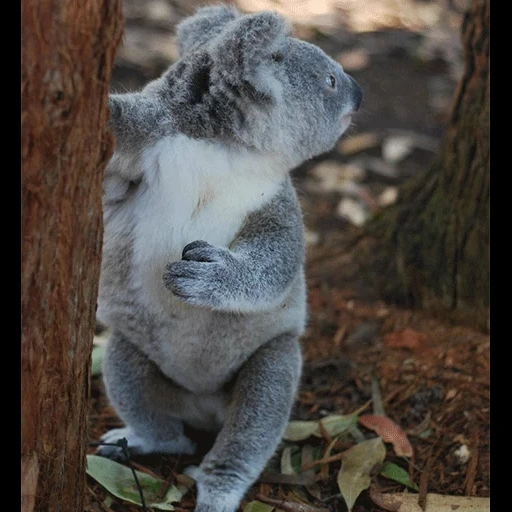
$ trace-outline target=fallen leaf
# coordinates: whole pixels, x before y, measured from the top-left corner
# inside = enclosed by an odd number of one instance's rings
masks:
[[[396,455],[400,456],[413,457],[413,449],[406,435],[400,427],[386,416],[365,414],[359,417],[359,423],[365,427],[374,431],[386,442],[392,443]]]
[[[349,430],[350,427],[357,425],[358,412],[348,415],[335,415],[327,416],[317,421],[290,421],[284,434],[283,439],[287,441],[299,441],[304,440],[311,436],[322,438],[323,437],[319,424],[321,422],[323,427],[328,434],[333,437]]]
[[[366,209],[363,207],[359,201],[347,197],[342,199],[338,205],[336,209],[336,214],[340,217],[348,220],[352,224],[356,226],[362,226],[369,220],[370,216]]]
[[[275,511],[275,507],[271,505],[264,503],[260,501],[251,501],[244,507],[243,512],[271,512]]]
[[[395,164],[401,161],[412,152],[414,146],[412,137],[408,136],[390,136],[383,141],[382,148],[382,154],[384,161],[390,164]]]
[[[418,486],[410,479],[410,475],[406,470],[399,466],[391,462],[385,462],[379,474],[389,479],[393,480],[406,486],[416,491],[419,490]]]
[[[400,507],[402,502],[398,501],[391,501],[385,497],[390,495],[385,495],[377,489],[372,485],[371,485],[369,489],[369,494],[372,501],[381,508],[389,512],[397,512]]]
[[[399,174],[398,169],[394,166],[387,163],[383,160],[379,158],[375,157],[366,156],[362,156],[354,159],[351,163],[358,165],[370,172],[377,174],[386,178],[392,179],[396,179]]]
[[[423,334],[408,328],[406,329],[389,333],[384,336],[384,344],[390,348],[406,348],[412,350],[416,350],[420,348],[425,344],[427,337]]]
[[[328,509],[316,507],[302,503],[270,498],[259,494],[256,495],[256,499],[265,503],[276,506],[278,510],[289,512],[329,512]]]
[[[316,480],[316,477],[306,474],[300,474],[286,475],[281,473],[269,471],[265,471],[259,478],[259,483],[278,484],[297,485],[301,485],[305,486],[314,484]]]
[[[382,438],[378,437],[360,443],[346,451],[343,460],[342,465],[337,477],[338,486],[350,512],[358,496],[363,490],[368,488],[371,482],[370,474],[375,465],[383,463],[386,453],[385,447]]]
[[[301,456],[301,464],[304,465],[311,463],[315,460],[315,452],[313,447],[309,444],[305,444],[302,448]],[[316,482],[306,486],[306,490],[315,498],[320,501],[321,499],[321,490],[319,485]],[[315,473],[314,469],[310,469],[305,471],[304,470],[304,474],[314,480],[315,478]]]
[[[336,161],[325,161],[317,164],[309,173],[314,180],[308,180],[308,187],[314,191],[325,192],[342,192],[347,181],[360,181],[364,179],[366,175],[364,169],[357,165],[351,164],[342,164]]]
[[[141,505],[140,495],[131,469],[121,464],[106,458],[94,455],[87,455],[87,466],[86,470],[87,474],[95,480],[109,492],[120,499],[139,505]],[[168,485],[165,481],[157,479],[145,473],[139,471],[135,471],[141,487],[146,505],[159,510],[168,511],[172,511],[176,509],[172,504],[180,501],[182,497],[188,490],[186,486],[176,486],[172,485],[167,488]],[[167,489],[163,498],[161,498],[163,491]]]
[[[281,454],[281,459],[280,470],[282,474],[288,475],[292,475],[296,473],[292,466],[291,456],[292,454],[292,449],[295,447],[290,446],[286,446],[283,450]]]
[[[423,510],[418,503],[418,494],[408,493],[395,493],[393,494],[380,494],[382,506],[379,502],[378,504],[387,510],[392,510],[398,512],[490,512],[490,498],[461,496],[450,496],[435,494],[426,494],[426,506]]]
[[[93,345],[92,353],[91,358],[91,375],[98,375],[102,373],[102,363],[105,351],[105,346]]]
[[[380,142],[380,139],[378,135],[372,132],[367,132],[342,138],[336,147],[343,155],[348,156],[378,146]]]
[[[431,411],[427,411],[427,413],[425,417],[420,423],[415,426],[408,429],[406,433],[407,433],[407,435],[415,436],[419,436],[427,430],[431,420]]]
[[[377,198],[378,205],[381,207],[387,207],[397,202],[398,196],[398,187],[386,187],[382,192]]]

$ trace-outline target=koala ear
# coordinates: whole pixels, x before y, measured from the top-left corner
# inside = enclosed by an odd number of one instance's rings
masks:
[[[274,97],[279,84],[271,70],[271,56],[282,40],[289,32],[289,28],[284,17],[271,12],[262,12],[255,14],[243,16],[233,23],[214,40],[210,48],[213,61],[212,79],[221,85],[223,82],[231,90],[235,89],[238,94],[256,92],[258,97],[264,97],[268,99]]]
[[[198,9],[194,15],[183,20],[177,27],[176,35],[179,48],[180,56],[208,42],[220,33],[230,21],[234,20],[240,16],[239,11],[233,6],[218,5],[205,7]]]

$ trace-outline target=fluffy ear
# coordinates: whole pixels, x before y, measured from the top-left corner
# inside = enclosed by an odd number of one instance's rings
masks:
[[[180,52],[180,56],[208,42],[220,33],[230,21],[234,20],[240,16],[239,11],[233,6],[218,5],[200,8],[193,16],[187,18],[178,25],[176,34]]]
[[[210,49],[213,61],[212,80],[219,84],[224,83],[231,89],[241,94],[245,91],[251,93],[256,92],[257,96],[269,98],[274,97],[279,84],[272,71],[274,63],[272,57],[289,30],[286,20],[280,15],[270,12],[263,12],[256,14],[242,16],[236,22],[229,25],[212,43]]]

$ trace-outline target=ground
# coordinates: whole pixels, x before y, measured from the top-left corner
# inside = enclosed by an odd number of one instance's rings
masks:
[[[443,126],[461,69],[460,26],[464,2],[397,0],[374,0],[360,3],[353,0],[292,1],[239,0],[238,5],[245,10],[278,9],[293,20],[296,34],[319,45],[332,56],[361,84],[365,94],[361,110],[335,150],[301,166],[293,174],[303,206],[309,244],[307,269],[310,317],[303,343],[305,366],[301,385],[292,419],[317,420],[329,415],[351,413],[371,401],[363,413],[382,413],[394,421],[407,436],[415,452],[412,458],[398,457],[388,443],[386,459],[404,467],[419,488],[420,504],[428,493],[458,496],[488,497],[490,493],[489,470],[489,335],[458,325],[451,325],[418,311],[405,310],[382,301],[351,269],[357,267],[352,258],[350,242],[360,225],[395,201],[398,185],[428,165],[442,139]],[[134,90],[160,74],[178,56],[173,38],[175,24],[192,10],[196,2],[155,0],[147,2],[125,0],[126,29],[124,46],[119,50],[112,85],[114,91]],[[340,459],[323,465],[312,493],[265,473],[249,493],[248,500],[257,496],[306,502],[323,510],[347,510],[336,483]],[[90,417],[91,441],[96,441],[103,432],[119,423],[106,401],[99,376],[92,383],[93,402]],[[363,491],[354,505],[353,512],[380,512],[387,509],[375,498],[376,494],[403,491],[404,486],[374,473],[370,489]],[[192,459],[167,457],[137,462],[140,470],[151,471],[171,482]],[[91,479],[88,510],[137,510],[118,499],[105,501],[106,492]],[[187,493],[177,509],[192,510],[194,492]],[[307,441],[325,451],[330,438],[326,431],[324,438]],[[336,447],[340,451],[355,444],[341,439]],[[374,433],[360,424],[358,432],[368,438]],[[382,409],[374,410],[381,396]]]

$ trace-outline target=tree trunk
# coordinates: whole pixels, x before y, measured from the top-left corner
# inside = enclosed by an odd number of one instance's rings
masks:
[[[122,34],[121,0],[22,0],[22,511],[83,511],[85,484],[85,449],[86,443],[90,356],[94,329],[102,234],[102,210],[101,201],[103,172],[112,150],[112,135],[105,129],[108,113],[107,99],[115,50]]]
[[[483,330],[488,330],[489,314],[489,36],[489,0],[474,0],[463,21],[462,40],[465,52],[465,70],[454,96],[451,112],[442,147],[431,167],[424,173],[407,182],[400,190],[400,201],[368,227],[375,242],[366,253],[367,268],[373,269],[371,278],[386,299],[440,314]]]

